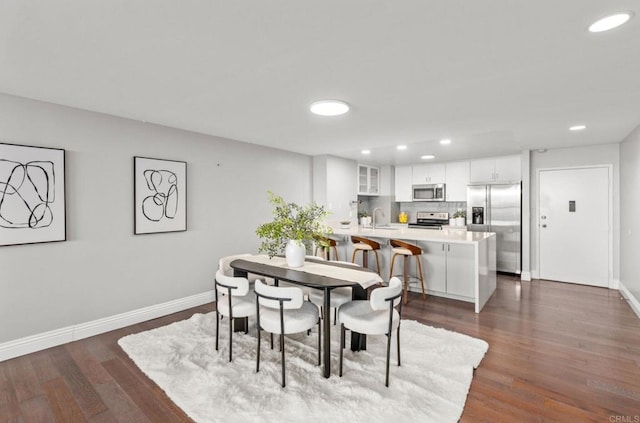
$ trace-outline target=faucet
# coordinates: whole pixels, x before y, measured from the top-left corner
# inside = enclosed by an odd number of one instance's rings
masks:
[[[376,211],[380,211],[382,217],[386,216],[384,214],[384,213],[380,207],[377,207],[373,210],[372,215],[372,228],[375,229],[376,227],[375,220],[376,222]]]

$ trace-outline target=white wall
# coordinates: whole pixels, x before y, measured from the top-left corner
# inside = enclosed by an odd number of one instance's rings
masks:
[[[636,307],[636,312],[640,314],[637,306],[640,301],[640,262],[639,258],[640,244],[640,126],[620,144],[620,155],[621,159],[620,168],[620,204],[621,208],[620,241],[620,281],[633,297]]]
[[[350,202],[357,200],[357,163],[351,160],[328,155],[322,155],[313,157],[314,190],[313,195],[314,201],[323,206],[331,213],[328,220],[335,223],[341,220],[348,220],[354,218],[354,224],[357,217],[357,210]]]
[[[531,188],[530,216],[531,236],[531,265],[532,277],[538,278],[539,274],[538,252],[538,240],[536,234],[538,226],[537,216],[538,198],[538,170],[552,168],[564,168],[588,165],[594,165],[613,164],[613,170],[613,270],[613,281],[619,280],[620,270],[619,236],[620,232],[620,153],[619,144],[600,145],[574,148],[552,149],[542,153],[535,151],[531,151],[531,166],[530,170]]]
[[[0,94],[0,142],[61,148],[66,149],[67,242],[0,247],[0,343],[73,325],[212,290],[213,276],[219,256],[242,252],[254,252],[259,244],[253,230],[272,216],[265,191],[272,190],[289,201],[306,202],[311,200],[311,157],[252,145]],[[188,232],[133,236],[133,155],[188,161]]]

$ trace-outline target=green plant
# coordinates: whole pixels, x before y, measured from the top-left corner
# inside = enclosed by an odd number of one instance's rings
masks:
[[[323,207],[313,203],[303,206],[293,203],[288,203],[280,196],[268,191],[270,203],[275,206],[273,213],[274,218],[272,222],[261,224],[255,232],[262,241],[258,251],[267,254],[272,257],[283,251],[290,239],[302,243],[309,249],[313,241],[327,247],[326,237],[332,233],[332,229],[321,222],[330,214]]]
[[[358,218],[366,217],[368,216],[368,212],[365,210],[363,210],[358,212]]]
[[[466,211],[461,209],[459,209],[453,214],[453,218],[459,218],[461,217],[466,218]]]

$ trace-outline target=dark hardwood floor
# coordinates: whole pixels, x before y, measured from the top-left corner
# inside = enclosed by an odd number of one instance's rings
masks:
[[[404,317],[485,339],[491,347],[475,373],[461,422],[518,422],[568,421],[575,422],[640,422],[640,320],[620,296],[618,291],[545,281],[521,282],[514,277],[500,275],[497,290],[481,314],[475,314],[471,304],[434,297],[422,302],[418,294],[411,294],[411,300],[404,310]],[[142,374],[117,345],[117,340],[123,336],[189,318],[192,314],[213,311],[210,304],[0,363],[0,422],[168,422],[189,421],[185,414],[169,400],[159,388]]]

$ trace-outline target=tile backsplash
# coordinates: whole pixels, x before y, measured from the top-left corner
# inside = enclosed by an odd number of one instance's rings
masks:
[[[377,216],[377,221],[381,224],[398,222],[398,215],[401,211],[407,213],[409,223],[415,223],[416,219],[416,214],[418,211],[437,212],[448,212],[451,217],[459,209],[466,210],[467,202],[402,202],[400,203],[392,201],[393,197],[385,196],[373,197],[359,196],[358,211],[366,210],[370,215],[375,207],[381,207],[386,216]]]

